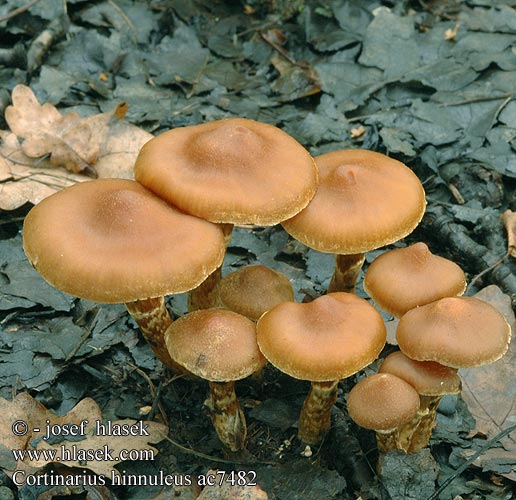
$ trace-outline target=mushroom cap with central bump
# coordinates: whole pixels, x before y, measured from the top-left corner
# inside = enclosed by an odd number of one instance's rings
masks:
[[[333,381],[348,377],[373,362],[378,356],[386,342],[386,329],[380,314],[366,300],[345,292],[338,292],[322,296],[309,303],[298,303],[288,302],[277,305],[260,318],[257,325],[257,337],[260,348],[265,357],[281,371],[295,378],[315,382]]]
[[[220,266],[225,253],[224,236],[219,226],[183,213],[168,204],[134,181],[119,179],[104,179],[79,183],[46,198],[32,209],[24,220],[23,243],[26,255],[37,271],[53,286],[75,296],[102,303],[117,303],[128,302],[188,291],[198,285],[215,269]]]
[[[167,330],[165,334],[165,340],[168,350],[174,354],[174,359],[180,364],[196,375],[206,380],[214,382],[228,382],[243,379],[263,367],[266,361],[258,347],[256,339],[256,325],[246,317],[231,311],[219,309],[205,309],[189,313],[176,320]]]
[[[285,230],[295,238],[310,247],[319,251],[346,255],[363,253],[399,240],[413,231],[423,216],[426,205],[424,190],[417,176],[402,163],[379,153],[366,150],[341,150],[321,155],[315,158],[319,171],[319,186],[315,196],[306,208],[292,218],[281,223]]]
[[[273,225],[296,214],[308,204],[317,189],[317,169],[313,159],[303,146],[286,133],[274,126],[243,118],[231,118],[197,125],[177,128],[166,132],[146,143],[140,152],[135,163],[135,179],[164,199],[186,212],[213,222],[239,224]]]
[[[396,317],[400,317],[409,310],[445,297],[462,295],[466,287],[466,281],[464,273],[458,265],[449,260],[431,253],[427,245],[421,241],[405,248],[390,250],[377,257],[367,269],[364,279],[364,289],[383,310]]]
[[[434,361],[453,368],[462,368],[479,366],[493,362],[502,357],[507,351],[511,336],[511,329],[504,317],[496,308],[481,300],[471,297],[452,297],[442,299],[409,311],[401,318],[396,331],[396,336],[400,350],[409,358],[421,361]]]

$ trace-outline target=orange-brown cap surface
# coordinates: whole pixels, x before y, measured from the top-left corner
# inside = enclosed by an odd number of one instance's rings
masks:
[[[358,382],[348,394],[347,406],[350,417],[359,425],[364,428],[374,430],[386,431],[407,423],[415,417],[420,405],[420,397],[414,388],[408,383],[396,376],[388,373],[382,373],[370,376]]]
[[[274,126],[243,118],[232,118],[167,131],[144,145],[135,163],[135,178],[158,195],[186,212],[214,222],[246,224],[273,225],[297,213],[308,204],[317,189],[317,169],[311,156],[295,139]]]
[[[319,186],[315,196],[308,206],[297,215],[282,223],[287,232],[306,245],[319,251],[340,254],[352,254],[363,253],[399,240],[412,232],[422,218],[426,205],[424,190],[416,175],[402,163],[379,153],[360,149],[355,150],[342,150],[324,154],[315,158],[319,171]]]
[[[460,392],[461,388],[461,381],[456,369],[445,366],[433,361],[418,361],[410,359],[400,351],[389,354],[382,363],[379,372],[393,374],[409,383],[420,395],[429,396],[438,396],[446,394],[452,394]]]
[[[364,280],[364,289],[384,311],[398,317],[417,306],[427,304],[441,298],[460,295],[465,291],[466,281],[464,273],[458,265],[448,259],[432,254],[425,243],[419,242],[405,248],[390,250],[377,257],[369,267],[366,272]]]
[[[408,311],[400,320],[396,333],[399,348],[410,358],[421,361],[434,361],[456,369],[483,365],[495,361],[504,355],[508,348],[511,335],[511,328],[501,313],[488,303],[472,297],[444,298],[426,305]]]
[[[281,303],[260,317],[257,326],[258,344],[265,357],[280,370],[295,378],[317,382],[338,380],[350,376],[369,364],[377,358],[386,341],[386,330],[380,314],[365,300],[349,293],[339,292],[319,297],[310,303]]]
[[[169,205],[133,180],[103,179],[76,184],[45,199],[31,210],[24,221],[23,242],[28,259],[39,273],[56,288],[81,298],[106,303],[128,302],[186,291],[196,286],[221,264],[225,250],[223,233],[218,226],[183,213]]]
[[[175,360],[196,375],[210,381],[219,382],[226,382],[238,380],[246,377],[258,370],[266,363],[265,359],[259,350],[256,340],[256,326],[251,320],[234,312],[220,309],[205,309],[189,313],[176,320],[167,330],[165,334],[165,340],[168,350],[172,353]]]
[[[245,316],[256,322],[263,313],[280,303],[294,300],[294,293],[289,278],[284,274],[262,265],[253,265],[243,267],[226,275],[220,283],[220,298],[222,306]]]

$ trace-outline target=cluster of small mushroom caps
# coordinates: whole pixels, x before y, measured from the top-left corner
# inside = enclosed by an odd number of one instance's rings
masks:
[[[30,262],[49,283],[72,295],[103,303],[124,303],[158,358],[170,369],[208,379],[211,394],[207,402],[219,439],[234,452],[245,447],[246,423],[234,390],[235,382],[261,369],[267,361],[287,374],[313,383],[299,417],[299,438],[308,445],[320,442],[330,428],[331,407],[336,402],[338,381],[360,371],[378,358],[386,342],[386,327],[380,314],[368,301],[353,294],[366,252],[396,242],[412,232],[422,218],[426,205],[423,187],[414,173],[403,164],[382,154],[364,150],[340,150],[313,158],[300,143],[274,126],[240,117],[173,129],[149,141],[140,151],[134,167],[135,180],[111,179],[82,182],[46,198],[29,212],[24,223],[24,248]],[[493,361],[504,354],[510,338],[510,328],[501,313],[477,299],[456,297],[464,291],[464,275],[455,264],[431,254],[424,243],[384,253],[368,268],[364,287],[382,309],[401,318],[397,333],[400,350],[384,361],[379,374],[360,381],[348,395],[349,414],[362,426],[378,430],[380,448],[415,449],[423,444],[432,427],[437,403],[443,391],[456,392],[461,388],[456,368]],[[291,236],[317,251],[335,253],[335,271],[327,294],[307,303],[296,303],[289,278],[261,265],[245,267],[222,278],[221,267],[234,224],[269,226],[280,224]],[[166,307],[164,295],[188,292],[189,313],[173,321]]]

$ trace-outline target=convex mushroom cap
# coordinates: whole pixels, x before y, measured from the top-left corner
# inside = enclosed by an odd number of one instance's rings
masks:
[[[511,336],[511,328],[501,313],[488,303],[472,297],[452,297],[442,299],[409,311],[401,318],[396,331],[396,336],[400,350],[410,358],[421,361],[434,361],[453,368],[461,368],[478,366],[496,361],[507,351]]]
[[[409,422],[416,416],[420,403],[419,395],[411,385],[393,374],[385,373],[379,373],[365,378],[358,382],[348,394],[347,406],[350,417],[359,425],[364,428],[379,431],[388,431]]]
[[[202,282],[208,274],[221,265],[225,250],[223,231],[216,225],[183,213],[169,205],[136,182],[122,179],[105,179],[79,183],[50,196],[34,207],[24,220],[23,243],[28,259],[42,276],[55,287],[75,296],[103,303],[123,303],[187,291]]]
[[[433,361],[418,361],[410,359],[400,351],[396,351],[387,356],[381,364],[379,372],[393,374],[409,383],[420,395],[429,396],[441,396],[445,394],[452,394],[459,393],[461,389],[461,381],[456,369],[445,366]]]
[[[151,140],[141,149],[135,164],[135,178],[158,195],[186,212],[214,222],[241,224],[273,225],[298,213],[313,197],[317,187],[317,169],[313,159],[303,146],[286,133],[271,125],[243,118],[232,118],[170,130]]]
[[[309,303],[283,303],[276,306],[262,316],[257,323],[258,343],[263,354],[272,364],[285,373],[295,378],[318,382],[339,380],[347,377],[362,369],[377,358],[386,341],[386,330],[381,316],[367,301],[352,294],[341,292],[324,295]]]
[[[423,216],[426,205],[424,190],[417,176],[402,163],[379,153],[366,150],[355,149],[337,151],[321,155],[315,158],[319,171],[319,186],[315,196],[305,209],[292,218],[281,223],[287,232],[306,245],[319,251],[346,255],[363,253],[399,240],[412,232]]]
[[[220,283],[220,305],[245,316],[253,321],[257,321],[263,313],[280,303],[294,300],[294,294],[292,286],[288,277],[282,273],[262,265],[249,265],[227,274]]]
[[[249,319],[232,311],[217,309],[205,309],[189,313],[176,320],[167,330],[165,334],[165,340],[167,347],[177,362],[196,375],[206,380],[214,382],[227,382],[243,379],[263,367],[266,361],[258,347],[256,339],[256,325]]]
[[[385,252],[375,259],[366,271],[364,281],[364,289],[384,311],[397,317],[401,317],[405,312],[418,306],[432,302],[441,298],[462,295],[466,286],[466,281],[464,273],[458,265],[449,260],[431,253],[427,245],[421,241],[405,248],[396,249]]]

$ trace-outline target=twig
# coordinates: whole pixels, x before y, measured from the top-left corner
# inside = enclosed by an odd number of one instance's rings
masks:
[[[3,16],[0,16],[0,22],[6,21],[28,10],[39,2],[41,0],[32,0],[28,3],[18,8]]]
[[[130,19],[125,13],[119,5],[113,0],[108,0],[108,2],[118,13],[129,27],[132,33],[133,41],[136,44],[138,44],[138,32],[136,28]]]
[[[491,265],[479,273],[471,279],[464,293],[464,295],[468,295],[469,292],[475,283],[477,281],[483,276],[494,269],[498,266],[510,255],[510,251],[509,250]]]
[[[444,481],[441,485],[427,500],[436,500],[445,489],[458,477],[481,455],[493,446],[497,442],[507,435],[516,430],[516,424],[514,424],[499,433],[490,440],[485,443],[477,452],[464,463],[450,476]]]

